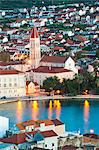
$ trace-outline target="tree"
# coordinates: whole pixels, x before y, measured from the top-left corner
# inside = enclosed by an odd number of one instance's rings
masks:
[[[44,80],[43,85],[44,90],[45,88],[45,91],[50,92],[54,90],[59,90],[60,88],[60,80],[55,76],[53,77],[46,78],[46,80]]]
[[[84,80],[84,76],[81,74],[76,74],[75,77],[75,81],[77,82],[78,86],[78,93],[81,93],[82,89],[82,84]]]

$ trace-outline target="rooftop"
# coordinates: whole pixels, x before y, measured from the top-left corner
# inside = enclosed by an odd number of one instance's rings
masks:
[[[56,126],[61,125],[65,124],[64,123],[57,119],[53,119],[55,120],[52,120],[55,125]]]
[[[24,122],[16,124],[16,125],[20,130],[24,130],[26,126],[34,125],[36,127],[40,127],[40,124],[43,123],[45,124],[45,126],[53,125],[54,124],[53,121],[49,120],[41,120],[33,121],[35,120],[30,120],[25,122]]]
[[[3,70],[0,69],[0,75],[10,75],[22,73],[22,72],[12,69],[8,70],[9,69],[5,70],[7,69]]]
[[[28,137],[29,139],[30,136],[33,137],[38,133],[38,131],[33,131],[35,132],[29,132],[23,133],[15,134],[9,137],[5,138],[1,138],[0,141],[6,143],[20,144],[26,142],[26,137]],[[40,132],[39,130],[39,133],[45,138],[56,136],[59,136],[52,130],[50,130],[48,131]]]
[[[65,62],[68,58],[69,57],[59,56],[48,56],[46,55],[42,57],[41,62],[45,62],[58,63],[65,63]]]
[[[59,73],[66,72],[70,72],[70,70],[66,69],[65,69],[62,67],[49,67],[45,66],[41,66],[35,69],[33,69],[34,72],[38,72],[47,73]]]
[[[31,34],[31,38],[38,38],[39,37],[37,29],[34,27],[32,30]]]

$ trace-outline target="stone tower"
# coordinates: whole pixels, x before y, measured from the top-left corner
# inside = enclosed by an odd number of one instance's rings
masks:
[[[30,38],[30,55],[31,67],[33,68],[37,68],[39,65],[41,59],[40,46],[40,40],[37,29],[34,27],[32,30]]]

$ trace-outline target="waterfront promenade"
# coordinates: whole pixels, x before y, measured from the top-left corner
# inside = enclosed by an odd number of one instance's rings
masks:
[[[93,99],[98,100],[99,100],[99,95],[84,95],[70,96],[55,95],[51,96],[29,96],[19,97],[15,98],[17,97],[13,97],[6,99],[2,99],[0,100],[0,104],[8,103],[13,102],[19,101],[20,100],[25,101],[40,100],[51,100],[60,99],[75,100],[75,99],[79,101],[81,101],[82,99],[82,101],[86,99],[93,100]]]

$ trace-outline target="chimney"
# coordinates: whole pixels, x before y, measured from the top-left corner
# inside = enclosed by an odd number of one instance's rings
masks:
[[[53,67],[49,66],[49,70],[52,70],[52,68]]]

